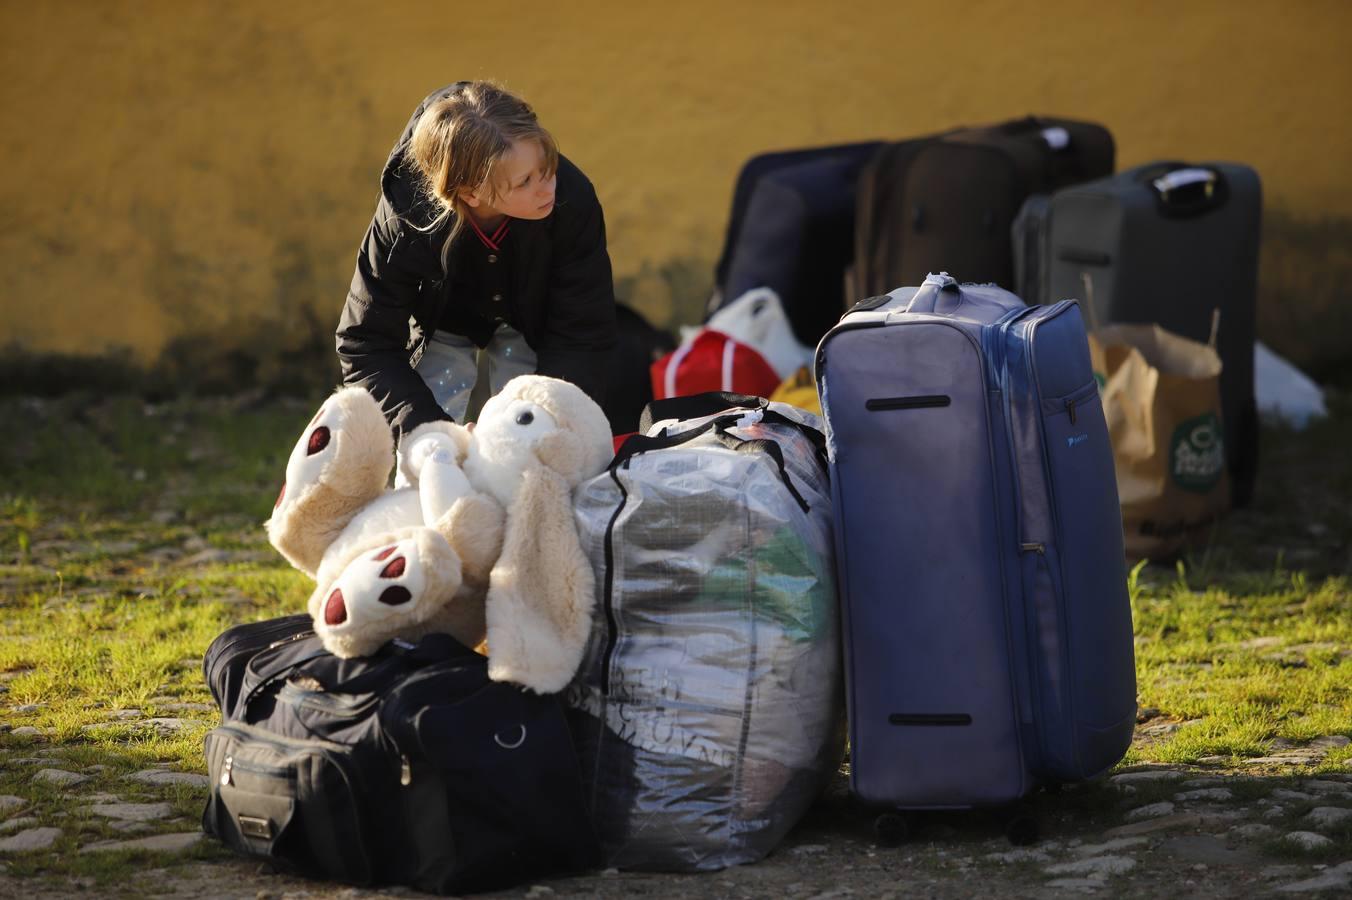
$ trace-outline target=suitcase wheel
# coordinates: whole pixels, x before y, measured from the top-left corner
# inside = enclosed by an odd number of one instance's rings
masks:
[[[873,829],[875,840],[880,846],[889,847],[895,847],[906,841],[912,832],[912,824],[905,815],[895,812],[887,812],[877,816],[873,823]]]
[[[1004,826],[1005,834],[1010,843],[1015,846],[1029,846],[1035,844],[1040,836],[1040,827],[1038,819],[1030,813],[1019,811],[1010,815],[1005,821]]]

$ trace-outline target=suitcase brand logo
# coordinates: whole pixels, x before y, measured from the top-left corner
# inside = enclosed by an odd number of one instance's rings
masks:
[[[1082,433],[1080,434],[1072,435],[1066,438],[1067,447],[1072,448],[1088,440],[1090,436],[1086,433]]]
[[[1208,413],[1181,423],[1175,430],[1170,443],[1170,471],[1176,483],[1183,489],[1205,494],[1217,486],[1224,471],[1224,449],[1219,422],[1215,414]]]

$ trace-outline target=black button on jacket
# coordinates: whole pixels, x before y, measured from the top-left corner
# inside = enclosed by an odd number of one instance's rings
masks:
[[[451,225],[424,230],[439,212],[420,192],[418,175],[405,153],[414,127],[428,104],[452,90],[452,85],[432,93],[415,110],[382,171],[380,200],[358,252],[356,269],[337,331],[337,348],[345,384],[365,387],[379,402],[392,427],[401,435],[426,422],[448,418],[414,368],[427,339],[443,320],[445,306],[458,300],[447,287],[456,281],[456,273],[442,270],[441,250]],[[512,220],[509,239],[512,243],[503,318],[523,335],[538,357],[537,372],[575,383],[603,405],[607,363],[616,338],[615,299],[602,210],[591,183],[577,167],[561,156],[558,165],[555,208],[545,220]],[[467,227],[456,240],[476,239]],[[450,253],[447,264],[454,267],[457,253]]]

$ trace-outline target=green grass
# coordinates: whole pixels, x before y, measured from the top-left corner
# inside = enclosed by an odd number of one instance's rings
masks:
[[[88,840],[121,837],[103,818],[83,812],[89,793],[109,793],[131,802],[172,802],[179,821],[156,826],[169,832],[196,829],[205,793],[192,787],[158,787],[125,780],[127,775],[157,765],[203,773],[202,736],[217,718],[207,710],[175,710],[169,703],[209,703],[200,658],[212,638],[229,624],[302,610],[311,585],[267,546],[261,524],[270,512],[291,445],[319,400],[184,399],[150,405],[137,397],[82,394],[40,400],[0,396],[0,579],[0,721],[14,729],[32,725],[48,733],[39,738],[0,732],[0,793],[24,797],[28,815],[65,831],[53,849],[5,858],[11,876],[91,878],[105,892],[127,888],[144,865],[219,858],[224,852],[210,844],[178,856],[76,853]],[[1338,396],[1332,419],[1303,434],[1271,429],[1264,433],[1263,479],[1252,507],[1229,517],[1203,546],[1173,565],[1152,563],[1132,573],[1140,704],[1160,711],[1148,724],[1179,722],[1178,730],[1154,739],[1139,735],[1123,764],[1203,762],[1211,768],[1264,776],[1234,783],[1236,794],[1253,801],[1307,773],[1352,769],[1352,747],[1335,748],[1314,766],[1244,766],[1244,761],[1329,735],[1352,735],[1352,456],[1352,403]],[[1045,800],[1078,827],[1102,828],[1122,820],[1122,797],[1103,785],[1090,785]],[[105,765],[88,783],[65,790],[30,780],[42,766],[78,769]],[[185,729],[171,735],[109,717],[119,708],[188,720]],[[1131,802],[1168,797],[1167,788],[1142,784]],[[1330,858],[1352,849],[1352,834],[1341,834],[1333,850],[1307,858]],[[1295,826],[1310,805],[1295,805],[1280,824]],[[40,765],[12,762],[44,754]]]
[[[72,394],[53,399],[0,398],[0,425],[9,437],[0,455],[0,719],[11,730],[33,725],[46,733],[39,738],[0,733],[0,793],[21,796],[28,806],[18,814],[64,830],[50,850],[6,857],[10,875],[89,878],[101,891],[136,890],[128,879],[149,862],[160,864],[222,857],[225,851],[208,843],[181,855],[126,852],[79,855],[78,847],[93,840],[139,837],[114,831],[109,820],[86,812],[88,794],[109,793],[129,802],[169,801],[176,815],[154,830],[184,831],[197,829],[205,794],[192,786],[152,786],[125,777],[160,764],[179,771],[205,772],[201,739],[218,717],[210,711],[174,708],[177,703],[211,703],[199,662],[211,639],[230,624],[302,610],[311,585],[268,547],[260,525],[269,514],[291,445],[313,410],[309,399],[250,406],[219,399],[148,404],[137,397]],[[107,768],[72,790],[31,781],[38,768],[84,769],[96,764]],[[186,721],[181,731],[167,732],[111,717],[122,708]],[[11,763],[37,754],[45,756],[43,763]]]
[[[1334,416],[1302,433],[1273,428],[1264,432],[1261,479],[1251,508],[1234,513],[1217,528],[1209,543],[1170,565],[1154,563],[1138,567],[1131,582],[1136,641],[1140,706],[1160,709],[1162,719],[1183,723],[1171,736],[1133,746],[1127,762],[1191,763],[1211,756],[1257,757],[1325,735],[1352,735],[1352,456],[1345,451],[1352,439],[1352,411],[1346,397],[1333,397]],[[1352,748],[1331,750],[1317,770],[1347,770]]]

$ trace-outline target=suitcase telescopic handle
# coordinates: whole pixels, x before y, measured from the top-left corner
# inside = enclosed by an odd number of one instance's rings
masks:
[[[1215,209],[1224,203],[1227,197],[1227,186],[1223,173],[1210,167],[1181,164],[1169,167],[1163,171],[1156,169],[1146,173],[1146,180],[1156,196],[1159,207],[1165,215],[1179,217],[1195,215]]]

